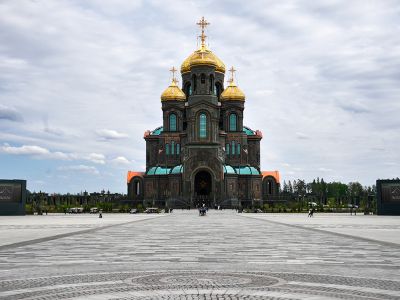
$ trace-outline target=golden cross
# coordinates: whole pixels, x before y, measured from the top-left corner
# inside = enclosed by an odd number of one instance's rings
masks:
[[[234,79],[234,72],[236,72],[236,68],[235,70],[233,66],[229,69],[230,74],[231,72],[231,77],[228,81],[233,83]]]
[[[176,80],[175,77],[175,72],[178,70],[173,66],[169,71],[173,72],[172,73],[172,80],[175,81]]]
[[[205,45],[205,41],[206,35],[204,33],[206,25],[207,26],[211,24],[205,20],[203,15],[203,17],[200,20],[200,21],[196,23],[196,24],[200,26],[202,32],[201,33],[201,41],[203,48]]]

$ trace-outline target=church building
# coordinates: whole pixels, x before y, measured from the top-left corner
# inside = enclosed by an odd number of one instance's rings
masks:
[[[230,76],[225,87],[226,66],[206,45],[205,27],[210,24],[203,18],[197,24],[201,27],[200,47],[182,62],[180,71],[182,78],[180,88],[175,75],[176,69],[172,68],[172,82],[161,95],[162,125],[151,131],[147,130],[144,134],[146,145],[146,172],[127,171],[128,198],[136,204],[159,207],[195,207],[204,204],[210,207],[249,207],[260,205],[266,200],[270,200],[279,193],[279,171],[260,171],[260,143],[262,136],[261,130],[253,130],[243,124],[245,101],[245,95],[235,82],[235,68],[230,68]]]

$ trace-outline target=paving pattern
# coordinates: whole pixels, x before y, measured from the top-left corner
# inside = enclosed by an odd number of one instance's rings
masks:
[[[195,210],[180,212],[139,222],[124,223],[99,230],[32,243],[28,242],[21,246],[0,249],[0,299],[200,299],[400,299],[400,248],[395,245],[336,235],[329,232],[313,231],[309,228],[292,227],[263,220],[238,215],[231,211],[218,212],[210,211],[206,217],[199,217]]]

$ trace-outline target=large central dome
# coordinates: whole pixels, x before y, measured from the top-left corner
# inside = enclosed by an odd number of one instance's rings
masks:
[[[193,52],[189,57],[185,59],[181,66],[181,73],[191,72],[190,71],[193,66],[204,65],[210,65],[215,67],[217,72],[225,73],[225,66],[223,62],[210,50],[204,45],[202,45],[199,49]]]
[[[190,71],[192,67],[201,65],[214,66],[217,72],[225,73],[225,66],[223,62],[207,47],[205,42],[206,36],[204,32],[205,27],[211,23],[205,22],[204,17],[197,23],[201,28],[202,32],[200,36],[201,40],[201,44],[199,49],[193,52],[189,57],[185,59],[181,66],[181,74],[186,73]]]

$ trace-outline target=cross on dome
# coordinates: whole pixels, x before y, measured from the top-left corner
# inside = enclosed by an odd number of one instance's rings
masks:
[[[227,81],[232,84],[233,84],[234,80],[234,73],[236,72],[236,68],[235,70],[233,66],[228,70],[231,74],[230,79]]]
[[[172,74],[172,79],[173,81],[176,80],[175,76],[175,72],[177,72],[177,70],[174,66],[169,70]]]
[[[172,74],[172,84],[178,84],[178,80],[175,76],[175,74],[177,71],[177,70],[174,66],[169,70]]]
[[[201,42],[201,46],[204,47],[205,47],[205,41],[206,37],[205,32],[205,28],[210,24],[209,22],[205,20],[204,15],[200,20],[200,21],[196,23],[196,24],[200,26],[201,30],[201,36],[200,34]]]

